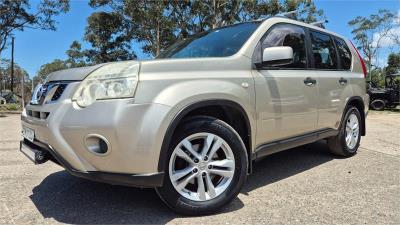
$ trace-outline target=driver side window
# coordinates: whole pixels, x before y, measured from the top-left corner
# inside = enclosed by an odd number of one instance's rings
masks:
[[[290,46],[293,50],[293,63],[286,65],[281,65],[276,67],[283,68],[290,68],[301,69],[306,68],[307,64],[307,60],[305,38],[305,33],[304,29],[300,27],[295,25],[285,24],[280,24],[275,26],[269,31],[267,35],[262,41],[262,50],[269,47]]]

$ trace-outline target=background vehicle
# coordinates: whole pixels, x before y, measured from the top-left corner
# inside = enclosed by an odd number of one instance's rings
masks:
[[[396,108],[399,104],[400,106],[400,83],[398,79],[395,78],[399,76],[393,75],[387,75],[385,78],[385,87],[383,88],[372,88],[372,87],[368,89],[368,93],[370,97],[370,105],[371,109],[376,110],[383,110],[386,108]]]
[[[108,183],[144,187],[156,187],[157,193],[169,207],[178,212],[191,215],[212,213],[232,200],[239,192],[251,170],[253,160],[284,150],[326,138],[332,153],[346,157],[356,154],[361,138],[365,133],[365,120],[369,99],[365,92],[365,65],[355,48],[341,36],[312,25],[280,17],[273,17],[262,21],[248,22],[220,28],[196,35],[173,45],[155,60],[118,62],[56,72],[50,75],[46,83],[35,90],[33,98],[22,116],[23,133],[24,139],[21,143],[21,151],[36,163],[42,163],[49,159],[61,164],[73,175]]]

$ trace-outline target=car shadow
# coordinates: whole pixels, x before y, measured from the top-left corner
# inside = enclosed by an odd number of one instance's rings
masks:
[[[260,187],[262,187],[287,178],[313,168],[337,158],[332,154],[331,154],[325,141],[319,141],[314,143],[298,147],[268,156],[253,163],[253,172],[248,178],[246,184],[242,190],[242,193],[245,194]]]
[[[93,182],[71,176],[66,171],[60,171],[47,176],[40,184],[33,189],[33,193],[30,198],[44,218],[53,218],[59,222],[77,224],[163,224],[175,218],[183,217],[168,209],[158,197],[154,189],[142,189],[111,185]],[[319,142],[272,155],[261,160],[255,163],[253,172],[249,177],[242,191],[245,194],[260,187],[279,181],[334,159],[327,151],[327,145],[323,142]],[[220,213],[232,212],[245,207],[239,198],[235,198],[232,203],[225,207]]]

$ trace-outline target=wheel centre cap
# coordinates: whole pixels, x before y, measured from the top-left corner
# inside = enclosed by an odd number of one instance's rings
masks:
[[[199,163],[199,169],[201,170],[205,170],[207,167],[207,162],[202,161],[200,162]]]

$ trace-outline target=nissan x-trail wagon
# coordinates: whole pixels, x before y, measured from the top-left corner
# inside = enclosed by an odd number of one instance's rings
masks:
[[[114,184],[141,187],[154,187],[161,198],[171,209],[184,214],[195,215],[211,213],[225,205],[237,196],[252,168],[252,161],[276,152],[324,139],[333,153],[345,157],[354,156],[359,146],[361,136],[365,135],[365,120],[369,100],[365,83],[366,69],[362,59],[352,44],[342,36],[315,26],[282,17],[273,17],[268,19],[231,25],[201,33],[176,43],[152,60],[116,62],[59,71],[49,74],[44,84],[37,86],[30,102],[21,115],[23,136],[20,150],[37,164],[50,160],[62,166],[73,175],[84,178]]]

